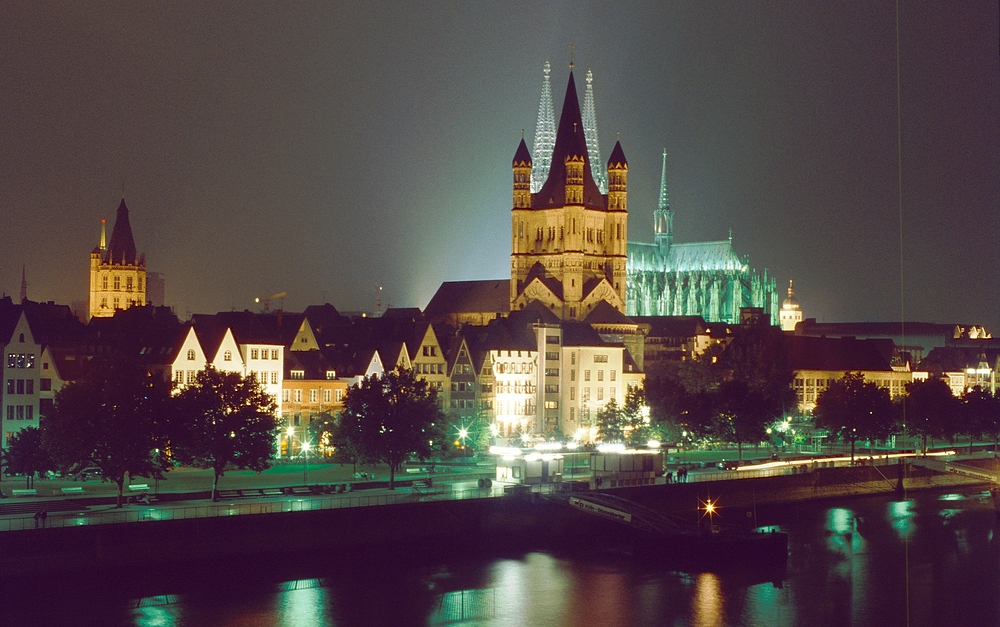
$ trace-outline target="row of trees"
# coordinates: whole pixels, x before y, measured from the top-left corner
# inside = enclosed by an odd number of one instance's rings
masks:
[[[949,386],[943,380],[933,379],[913,382],[907,385],[907,395],[899,402],[891,402],[887,390],[865,381],[861,373],[847,373],[842,379],[835,381],[819,396],[813,413],[815,427],[826,429],[836,438],[850,445],[853,458],[856,441],[883,441],[896,434],[905,433],[922,439],[922,450],[926,452],[928,439],[942,439],[953,443],[963,436],[970,440],[985,439],[993,443],[995,454],[1000,443],[1000,398],[980,388],[969,390],[960,397],[954,396]]]
[[[796,396],[791,386],[795,375],[788,362],[784,335],[778,328],[752,327],[742,331],[725,350],[718,344],[696,359],[671,364],[647,373],[645,396],[651,410],[651,421],[646,430],[661,439],[679,440],[685,431],[691,438],[708,439],[736,444],[741,458],[744,444],[769,440],[768,430],[797,408]],[[921,438],[925,452],[928,439],[955,441],[960,438],[987,439],[1000,449],[1000,399],[981,389],[971,390],[961,397],[955,397],[946,383],[935,378],[908,384],[906,396],[896,402],[891,401],[888,390],[866,381],[861,373],[848,373],[819,395],[813,414],[813,427],[828,430],[833,437],[851,446],[852,456],[856,443],[883,441],[894,435],[907,434]],[[610,429],[606,434],[614,437],[618,433]]]
[[[216,498],[218,481],[228,467],[264,471],[272,462],[278,425],[275,416],[276,403],[253,378],[206,368],[178,394],[172,394],[170,384],[147,372],[143,365],[118,353],[94,362],[85,377],[69,384],[56,394],[54,411],[42,419],[40,428],[25,428],[11,437],[4,461],[7,471],[31,478],[35,473],[59,470],[68,473],[89,467],[99,468],[103,480],[114,482],[118,488],[118,507],[122,505],[126,476],[160,479],[176,463],[214,470],[212,498]]]

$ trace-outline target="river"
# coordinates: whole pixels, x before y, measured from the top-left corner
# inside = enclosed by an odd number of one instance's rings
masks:
[[[870,497],[786,506],[757,512],[758,522],[789,533],[789,555],[784,572],[759,572],[751,566],[715,571],[684,571],[630,554],[625,547],[573,547],[555,552],[531,548],[489,547],[473,552],[446,547],[395,550],[378,555],[331,555],[248,560],[147,573],[104,575],[32,583],[34,592],[5,597],[0,625],[131,625],[145,627],[335,627],[381,625],[520,626],[633,626],[658,625],[712,627],[735,625],[776,627],[806,625],[888,626],[1000,625],[1000,524],[989,499],[968,493],[923,492],[907,498]]]

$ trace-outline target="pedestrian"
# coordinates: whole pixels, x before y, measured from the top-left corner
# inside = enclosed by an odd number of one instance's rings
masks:
[[[47,515],[47,511],[43,509],[40,513],[41,517],[42,526],[44,529],[46,525]]]
[[[34,517],[34,521],[36,530],[39,526],[39,522],[41,518],[41,510],[39,510],[35,512]]]

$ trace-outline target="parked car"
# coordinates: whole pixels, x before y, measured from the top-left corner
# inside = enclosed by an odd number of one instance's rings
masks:
[[[723,460],[717,463],[718,469],[727,470],[735,470],[739,467],[739,463],[734,460]]]
[[[86,467],[76,474],[76,480],[82,481],[86,481],[90,479],[100,479],[102,475],[101,472],[101,468],[97,467]]]

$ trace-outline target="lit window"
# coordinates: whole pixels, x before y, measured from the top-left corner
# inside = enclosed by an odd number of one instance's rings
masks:
[[[302,400],[302,390],[297,388],[294,392],[294,399],[296,403],[300,403]]]
[[[331,402],[332,394],[332,390],[328,389],[324,389],[324,402],[329,403]]]
[[[310,403],[314,403],[318,402],[318,390],[314,389],[310,389]]]

